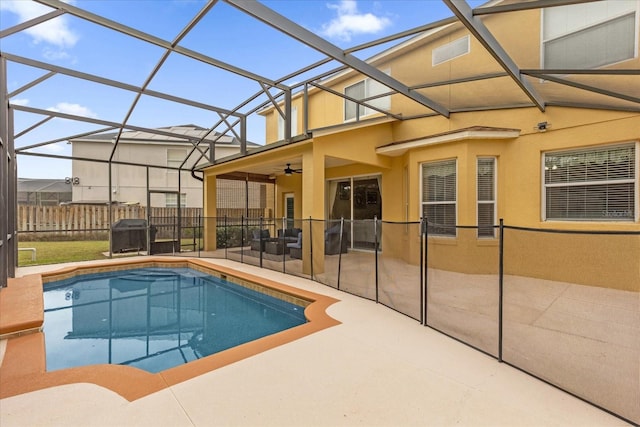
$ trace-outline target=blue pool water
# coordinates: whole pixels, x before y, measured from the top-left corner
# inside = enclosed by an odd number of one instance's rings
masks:
[[[45,317],[44,325],[47,367],[48,371],[93,364],[119,364],[132,366],[154,373],[305,323],[304,308],[189,268],[143,268],[115,272],[91,274],[46,284],[44,289]]]

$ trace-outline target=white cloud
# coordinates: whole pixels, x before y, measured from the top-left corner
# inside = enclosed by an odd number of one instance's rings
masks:
[[[42,53],[45,58],[50,61],[53,61],[70,58],[70,56],[65,50],[59,49],[44,48]]]
[[[52,107],[46,109],[50,111],[65,113],[80,116],[92,118],[96,118],[99,116],[88,108],[77,104],[68,103],[64,102],[61,102]]]
[[[25,106],[29,104],[29,99],[24,98],[22,99],[16,99],[10,100],[10,104],[12,105]]]
[[[63,152],[65,148],[63,143],[52,143],[54,144],[49,144],[42,147],[45,151],[48,151],[52,153],[58,153]]]
[[[327,7],[336,11],[337,16],[329,22],[322,25],[322,34],[330,38],[335,38],[346,41],[350,41],[352,36],[360,34],[374,34],[379,32],[391,24],[389,18],[377,16],[371,13],[359,13],[356,0],[342,0],[338,3],[328,4]]]
[[[61,49],[73,47],[77,43],[79,36],[69,26],[66,16],[60,16],[24,30],[24,32],[31,36],[35,44],[44,43],[55,46]],[[0,10],[11,12],[17,15],[20,22],[24,22],[50,12],[50,8],[35,2],[22,0],[4,0],[0,2]]]

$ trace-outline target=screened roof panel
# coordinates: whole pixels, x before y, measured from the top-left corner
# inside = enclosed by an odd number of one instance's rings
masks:
[[[507,108],[515,106],[529,105],[533,105],[531,101],[513,81],[510,77],[504,76],[490,79],[440,86],[433,88],[421,89],[419,92],[430,98],[444,105],[451,110],[457,110],[480,109],[484,108],[493,109],[502,107]],[[501,89],[499,91],[495,90],[497,86]]]
[[[622,0],[548,8],[543,14],[533,1],[491,1],[467,20],[465,13],[483,2],[435,2],[427,0],[333,3],[298,1],[245,2],[234,0],[200,2],[96,1],[61,2],[56,0],[39,0],[40,13],[24,12],[25,1],[3,8],[2,31],[2,57],[8,63],[7,86],[15,117],[16,147],[38,146],[35,151],[55,151],[57,139],[110,126],[132,130],[191,123],[235,137],[237,117],[226,116],[230,109],[247,116],[244,140],[265,143],[265,111],[284,100],[283,90],[301,91],[303,82],[319,83],[337,91],[330,96],[344,96],[345,87],[368,78],[364,108],[383,107],[392,119],[403,120],[428,115],[448,117],[451,111],[505,108],[537,104],[542,111],[547,104],[612,109],[639,109],[640,84],[633,84],[639,77],[640,61],[637,54],[639,2]],[[621,70],[625,75],[569,73],[562,67],[600,71]],[[31,26],[32,19],[57,9],[62,16]],[[64,118],[48,119],[45,111],[55,111],[57,105]],[[343,111],[335,112],[338,124],[343,123]],[[13,93],[26,85],[32,86],[21,92]],[[68,120],[74,116],[85,117],[78,121]],[[584,14],[570,13],[580,7]],[[401,54],[411,49],[411,58]]]
[[[542,80],[538,78],[527,77],[526,79],[530,82],[537,92],[541,94],[548,103],[573,104],[578,104],[583,107],[600,108],[640,110],[640,103],[637,101],[632,101],[625,99],[628,95],[625,90],[615,94],[603,94],[554,82],[549,80]],[[637,93],[637,88],[630,88],[630,93]],[[640,81],[640,76],[637,77]],[[612,95],[619,95],[617,97]]]
[[[538,79],[532,78],[535,83],[545,82],[551,79],[556,79],[560,82],[565,82],[566,86],[573,85],[580,87],[589,88],[594,90],[609,91],[622,95],[631,97],[640,98],[640,75],[633,76],[625,75],[609,75],[573,74],[565,74],[561,75],[553,74],[543,74]]]
[[[234,74],[176,53],[171,53],[148,86],[149,89],[173,95],[190,100],[227,110],[231,110],[237,106],[240,100],[245,99],[261,90],[259,84],[245,77]]]
[[[152,70],[162,52],[161,48],[104,27],[70,15],[66,15],[62,17],[55,18],[54,22],[64,18],[65,27],[74,30],[67,30],[71,35],[60,34],[61,30],[50,37],[68,37],[63,41],[43,47],[46,41],[38,40],[34,43],[30,37],[21,32],[10,35],[2,39],[2,51],[19,56],[83,72],[135,85],[141,85]],[[87,40],[82,34],[91,32],[91,39]],[[46,24],[39,24],[33,28],[37,29]],[[3,22],[7,13],[3,11]]]
[[[322,54],[294,39],[223,2],[219,2],[211,10],[189,33],[181,42],[182,46],[199,52],[227,63],[275,81],[311,63],[324,58]],[[285,51],[287,60],[273,60]]]
[[[19,97],[25,100],[24,106],[41,110],[45,115],[47,111],[62,112],[82,117],[117,122],[121,121],[135,97],[135,93],[130,91],[92,82],[82,79],[60,74],[56,74],[41,83],[36,87],[30,88],[20,93]],[[87,98],[85,93],[91,93],[91,98]]]

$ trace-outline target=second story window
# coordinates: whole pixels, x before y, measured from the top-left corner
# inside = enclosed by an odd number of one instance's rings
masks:
[[[637,30],[636,26],[638,2],[628,1],[604,1],[585,4],[571,5],[549,8],[543,10],[543,67],[553,69],[589,69],[611,64],[634,58],[637,50]]]
[[[345,87],[345,95],[356,100],[366,100],[365,102],[370,105],[383,110],[389,110],[391,102],[390,96],[375,97],[390,91],[386,86],[374,80],[368,78],[352,85]],[[358,104],[345,98],[344,109],[344,121],[358,120],[364,116],[377,113],[376,110]],[[385,73],[389,75],[390,71],[386,69]]]

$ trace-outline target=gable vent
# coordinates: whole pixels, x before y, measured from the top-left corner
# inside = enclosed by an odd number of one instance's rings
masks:
[[[468,34],[467,36],[461,38],[434,49],[432,53],[432,65],[435,66],[466,54],[470,52],[470,38]]]

